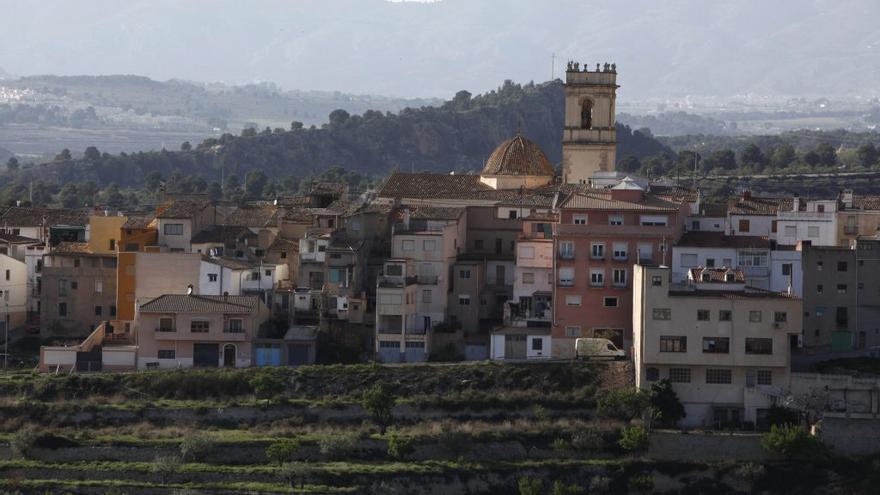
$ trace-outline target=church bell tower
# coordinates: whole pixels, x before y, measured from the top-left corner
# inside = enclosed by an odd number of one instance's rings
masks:
[[[586,64],[582,67],[578,62],[569,62],[567,66],[565,86],[565,121],[562,142],[563,152],[562,173],[564,182],[572,184],[588,184],[591,176],[596,172],[614,171],[616,160],[616,88],[616,65],[606,63],[602,66],[596,64],[595,70],[591,71]]]

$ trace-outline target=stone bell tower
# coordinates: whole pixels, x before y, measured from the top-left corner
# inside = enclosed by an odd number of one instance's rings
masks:
[[[582,67],[578,62],[569,62],[566,70],[565,93],[565,121],[562,141],[563,149],[562,174],[564,183],[587,184],[595,172],[614,171],[616,160],[616,120],[615,113],[617,65],[605,63],[602,67],[597,63],[594,71],[589,70],[586,64]]]

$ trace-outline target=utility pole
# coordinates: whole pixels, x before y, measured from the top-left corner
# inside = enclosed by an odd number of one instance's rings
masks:
[[[551,75],[550,80],[553,81],[555,76],[555,52],[551,52]]]

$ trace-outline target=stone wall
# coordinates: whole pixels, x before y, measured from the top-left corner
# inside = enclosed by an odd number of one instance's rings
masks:
[[[656,431],[651,434],[650,445],[647,456],[653,459],[662,460],[689,461],[698,461],[702,462],[728,460],[747,461],[763,461],[769,457],[760,445],[761,439],[761,434],[693,433],[686,433],[667,431]]]

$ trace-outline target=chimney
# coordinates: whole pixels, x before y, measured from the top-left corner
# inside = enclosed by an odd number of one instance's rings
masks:
[[[224,291],[223,296],[223,298],[224,302],[228,302],[228,299],[229,295],[228,291]]]
[[[793,212],[797,212],[800,210],[801,200],[798,193],[795,193],[793,199],[792,210]]]
[[[842,202],[845,208],[851,209],[854,205],[854,193],[852,189],[847,189],[842,192]]]

